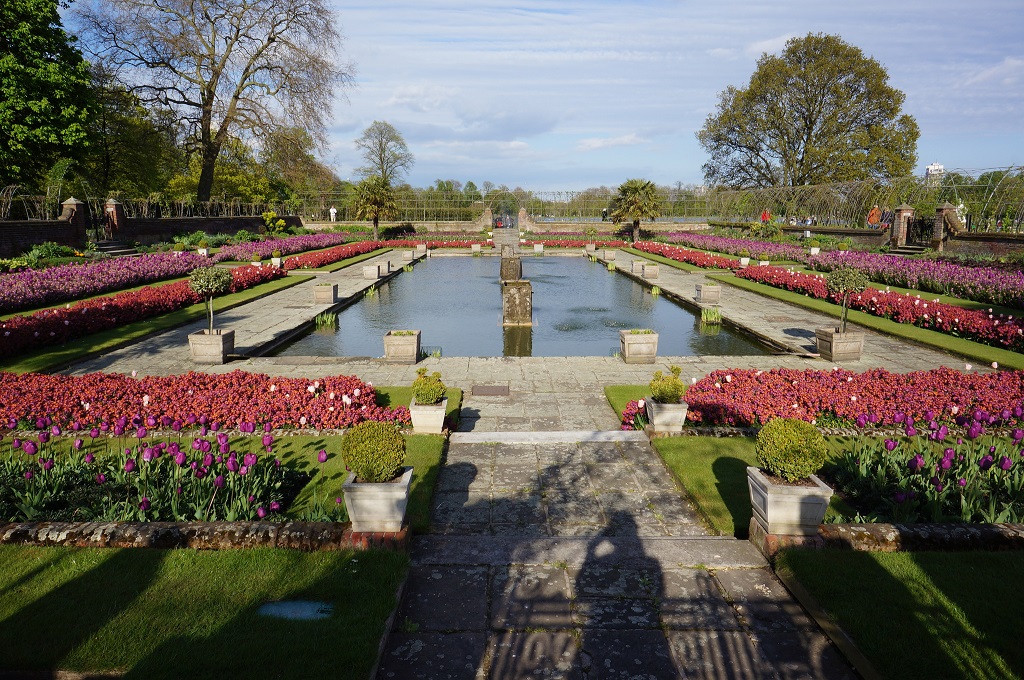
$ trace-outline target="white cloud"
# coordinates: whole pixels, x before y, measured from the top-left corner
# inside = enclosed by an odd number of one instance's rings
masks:
[[[589,138],[580,140],[576,148],[581,151],[589,151],[606,148],[624,146],[630,146],[644,143],[647,141],[632,132],[631,134],[609,138]]]
[[[402,85],[395,88],[390,98],[382,106],[398,106],[407,108],[420,113],[440,108],[458,94],[457,88],[423,84],[415,85]]]
[[[775,37],[762,40],[748,44],[744,51],[748,55],[759,57],[764,52],[771,54],[781,51],[787,41],[795,36],[791,33],[785,33]]]
[[[1015,57],[1005,57],[1002,62],[994,66],[982,70],[969,77],[965,81],[965,85],[971,85],[993,81],[1005,86],[1015,85],[1021,78],[1021,74],[1024,70],[1024,59]]]

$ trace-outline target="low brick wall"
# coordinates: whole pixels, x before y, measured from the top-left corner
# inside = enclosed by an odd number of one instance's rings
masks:
[[[308,522],[244,522],[33,522],[0,524],[0,544],[104,548],[187,548],[199,550],[241,549],[262,547],[314,551],[379,548],[407,550],[410,536],[408,527],[399,532],[352,532],[350,523]]]
[[[0,257],[7,258],[14,257],[30,250],[36,245],[50,241],[84,250],[86,243],[86,231],[84,227],[65,220],[19,220],[17,221],[0,221]]]
[[[146,245],[169,241],[175,235],[201,231],[211,234],[223,233],[234,234],[243,229],[255,233],[264,227],[264,219],[260,216],[252,217],[196,217],[174,218],[127,218],[124,225],[113,235],[120,240],[130,242],[139,242]],[[302,227],[302,220],[297,216],[281,216],[288,227]]]
[[[753,517],[749,526],[749,539],[770,560],[782,549],[791,548],[821,549],[826,548],[879,552],[916,551],[985,551],[1024,550],[1024,524],[1007,523],[985,524],[930,523],[908,524],[865,523],[859,524],[821,524],[816,536],[795,536],[767,534]]]
[[[971,233],[956,235],[949,233],[943,245],[943,252],[948,254],[1001,257],[1024,251],[1024,234],[1004,234],[985,232],[983,233]]]

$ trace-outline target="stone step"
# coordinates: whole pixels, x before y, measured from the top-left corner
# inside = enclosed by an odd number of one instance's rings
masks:
[[[486,432],[478,431],[453,433],[450,438],[450,444],[471,443],[533,444],[550,443],[609,442],[647,442],[648,438],[643,432],[635,431],[595,431],[582,430],[578,431],[550,431]]]
[[[708,568],[753,568],[766,566],[766,560],[750,542],[730,537],[642,537],[630,536],[550,537],[532,538],[489,536],[446,536],[426,535],[413,538],[411,555],[413,563],[419,565],[485,565],[565,563],[570,566],[581,566],[595,550],[601,553],[615,554],[622,567],[643,560],[656,559],[662,567],[671,567],[703,565]]]

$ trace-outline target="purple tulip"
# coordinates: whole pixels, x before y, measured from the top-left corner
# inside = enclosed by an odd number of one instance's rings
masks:
[[[139,504],[139,509],[145,512],[149,510],[150,506],[150,502],[148,497],[143,497]]]
[[[206,468],[202,466],[197,466],[199,467],[194,468],[194,474],[197,479],[202,479],[208,472]]]
[[[232,472],[237,472],[239,468],[238,461],[234,458],[228,458],[226,465],[227,469]]]
[[[1012,436],[1013,441],[1015,445],[1019,444],[1024,438],[1024,429],[1017,428],[1013,431]]]
[[[51,433],[55,436],[59,436],[62,432],[61,428],[57,425],[53,425],[51,428]]]
[[[987,471],[992,465],[994,461],[993,457],[990,455],[985,455],[980,459],[978,464],[980,469],[983,471]]]
[[[84,442],[81,438],[76,438],[73,443],[73,448],[76,450],[81,450],[82,446],[83,446]]]
[[[219,445],[219,450],[221,454],[228,454],[230,451],[230,446],[228,443],[224,443]]]
[[[269,434],[265,434],[262,438],[262,445],[265,447],[270,447],[274,441],[273,436]]]
[[[885,449],[890,452],[894,450],[898,445],[896,441],[892,439],[887,438],[884,443]]]
[[[16,437],[12,439],[12,448],[15,449],[20,449],[22,446],[22,440],[19,440],[21,439]]]
[[[24,478],[27,480],[31,480],[33,476],[33,474],[31,470],[26,470],[24,474]]]
[[[228,435],[224,433],[220,433],[216,435],[217,442],[221,445],[228,444]]]
[[[139,427],[136,431],[136,435],[138,439],[142,439],[146,437],[148,433],[145,427]]]
[[[215,487],[222,488],[225,483],[225,479],[223,475],[219,475],[213,479],[213,483]]]
[[[263,431],[266,433],[270,433],[272,429],[271,423],[268,422],[263,425]]]
[[[257,509],[257,516],[261,519],[265,518],[267,514],[267,512],[265,508],[261,506]]]
[[[255,454],[245,454],[243,457],[243,464],[250,467],[256,464],[257,458]]]
[[[966,486],[967,482],[968,481],[964,478],[959,478],[957,484],[962,488]]]
[[[99,429],[95,427],[94,427],[89,431],[89,436],[93,439],[94,439],[98,437],[100,433]]]
[[[214,462],[214,456],[208,452],[202,459],[202,465],[205,467],[210,467]]]
[[[97,483],[97,484],[101,485],[105,483],[106,479],[105,475],[102,473],[98,473],[95,478]]]
[[[124,465],[124,472],[130,473],[135,470],[136,466],[136,462],[133,458],[129,458]]]
[[[32,441],[26,441],[23,445],[23,449],[26,455],[32,456],[36,454],[38,450],[36,443]]]
[[[906,414],[902,411],[895,414],[893,419],[894,423],[901,424],[906,420]]]
[[[924,467],[925,463],[923,458],[920,454],[916,454],[908,463],[908,468],[911,473],[917,473]]]
[[[176,465],[180,466],[184,466],[187,462],[187,458],[185,452],[180,451],[175,454],[173,459]]]
[[[238,473],[241,476],[246,476],[249,470],[248,466],[243,465],[239,468]]]
[[[905,435],[908,437],[912,437],[917,436],[918,432],[909,422],[905,428]]]
[[[48,472],[53,468],[54,464],[54,460],[51,458],[45,460],[42,464],[43,470]]]
[[[148,427],[152,427],[156,426],[157,422],[155,417],[153,416],[149,416],[146,420],[146,424]]]
[[[898,503],[903,504],[907,499],[907,494],[901,491],[897,491],[894,496],[894,500]]]
[[[276,501],[272,501],[269,506],[270,511],[273,512],[278,512],[280,509],[280,503]]]
[[[335,503],[339,505],[343,503],[343,498],[341,497],[336,497],[335,499]]]
[[[50,435],[47,431],[39,432],[38,439],[41,444],[45,444],[49,441]]]
[[[204,453],[210,452],[212,447],[211,443],[208,440],[202,439],[200,441],[200,450]]]
[[[114,434],[119,437],[123,435],[124,433],[124,429],[121,425],[116,425],[114,428]]]
[[[249,495],[247,499],[248,503],[250,504],[254,503],[256,499],[254,495]]]
[[[154,457],[154,449],[151,447],[146,447],[143,452],[143,456],[142,457],[145,462],[151,462]]]
[[[318,454],[317,459],[318,457],[318,460],[321,464],[326,462],[328,457],[327,454],[326,450],[322,449],[321,449]]]
[[[106,421],[102,421],[99,428],[102,432],[106,432],[109,431],[110,427],[108,422]]]
[[[84,459],[87,464],[91,464],[95,459],[94,455],[91,452],[86,454]]]
[[[999,467],[1004,471],[1008,471],[1012,468],[1013,464],[1012,460],[1008,457],[1004,456],[1000,459]]]

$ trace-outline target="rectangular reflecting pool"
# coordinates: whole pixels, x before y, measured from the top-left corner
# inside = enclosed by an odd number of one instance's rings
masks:
[[[618,330],[633,328],[651,328],[659,333],[659,356],[721,355],[764,355],[771,351],[753,339],[724,327],[716,332],[702,332],[699,315],[651,293],[645,287],[586,258],[559,256],[523,257],[523,277],[533,285],[533,327],[503,328],[498,257],[445,256],[421,260],[411,271],[402,273],[338,314],[339,329],[316,330],[277,351],[277,355],[308,356],[382,356],[382,336],[392,329],[420,329],[422,346],[440,348],[443,356],[606,356],[618,350]]]

